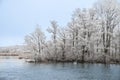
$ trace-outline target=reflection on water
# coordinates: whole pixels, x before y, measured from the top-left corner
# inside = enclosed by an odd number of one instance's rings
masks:
[[[24,60],[10,59],[0,59],[0,80],[120,80],[120,65],[111,65],[95,64],[77,64],[75,65],[71,63],[62,63],[54,64],[40,63],[42,64],[28,63],[24,62]]]

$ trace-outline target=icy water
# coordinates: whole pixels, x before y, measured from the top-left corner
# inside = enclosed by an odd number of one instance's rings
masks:
[[[96,64],[78,64],[66,63],[50,64],[43,63],[41,64],[27,63],[23,61],[25,60],[11,59],[0,59],[0,80],[120,80],[120,65],[116,65],[114,64],[110,65]]]

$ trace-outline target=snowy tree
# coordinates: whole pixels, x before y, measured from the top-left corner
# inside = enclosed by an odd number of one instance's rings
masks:
[[[102,36],[101,34],[102,44],[104,55],[104,62],[109,61],[108,58],[109,60],[110,54],[110,49],[112,45],[111,46],[113,37],[114,34],[114,31],[115,27],[119,24],[120,14],[120,8],[118,3],[117,0],[100,0],[102,1],[98,1],[97,5],[96,3],[96,9],[98,14],[99,20],[100,18],[101,28],[101,32]]]
[[[39,27],[37,27],[34,32],[30,34],[25,37],[25,41],[28,47],[28,48],[30,51],[31,52],[36,55],[41,55],[43,51],[44,41],[45,43],[45,35],[44,34]],[[36,57],[36,56],[35,55],[35,57]]]
[[[76,45],[77,47],[76,42],[77,41],[78,43],[77,38],[78,38],[77,35],[78,31],[75,25],[76,25],[75,20],[73,18],[72,21],[68,23],[68,27],[69,35],[69,41],[70,39],[69,43],[71,47],[70,46],[71,50],[71,53],[73,56],[72,55],[73,59],[76,58],[76,51],[75,53],[76,49]],[[76,39],[77,40],[75,40],[75,39]]]
[[[54,47],[53,45],[53,51],[55,52],[53,52],[55,60],[57,60],[57,39],[58,29],[58,25],[56,21],[51,21],[51,25],[47,30],[48,32],[52,34],[52,39],[53,43]],[[51,45],[51,47],[52,47],[52,46]]]
[[[61,55],[62,53],[61,58],[63,61],[66,57],[67,49],[66,51],[67,45],[68,36],[67,31],[65,27],[64,27],[60,29],[59,30],[58,37],[59,35],[58,39],[59,37],[59,42],[61,50]]]
[[[93,51],[91,47],[95,46],[94,45],[93,33],[95,33],[97,31],[98,23],[99,20],[97,18],[96,13],[94,9],[87,9],[89,10],[85,9],[81,10],[80,9],[76,9],[76,10],[73,15],[72,20],[71,24],[70,22],[69,25],[69,30],[71,35],[72,33],[72,42],[73,40],[72,44],[73,44],[72,46],[74,50],[72,51],[74,51],[73,54],[75,53],[76,56],[77,54],[76,58],[78,58],[84,62],[85,55],[88,55],[89,58],[90,54],[90,53],[94,53],[91,51]],[[80,57],[81,54],[81,59]]]

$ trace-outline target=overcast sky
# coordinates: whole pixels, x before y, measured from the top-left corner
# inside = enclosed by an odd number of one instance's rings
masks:
[[[73,12],[76,8],[88,8],[92,7],[92,5],[98,0],[0,0],[0,46],[6,46],[15,45],[19,45],[24,43],[24,36],[34,31],[36,24],[39,24],[44,32],[45,32],[47,27],[50,26],[50,22],[51,20],[55,20],[57,21],[59,25],[64,26],[66,25],[69,20],[70,22],[71,16]],[[46,34],[47,36],[47,33]]]

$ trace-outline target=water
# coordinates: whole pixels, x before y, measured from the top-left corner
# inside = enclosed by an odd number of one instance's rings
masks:
[[[40,64],[28,63],[24,62],[24,60],[12,59],[0,59],[0,80],[120,80],[120,65],[116,65],[114,64],[110,65],[96,64],[75,64],[77,65],[70,63],[66,63],[50,64],[44,63]]]

